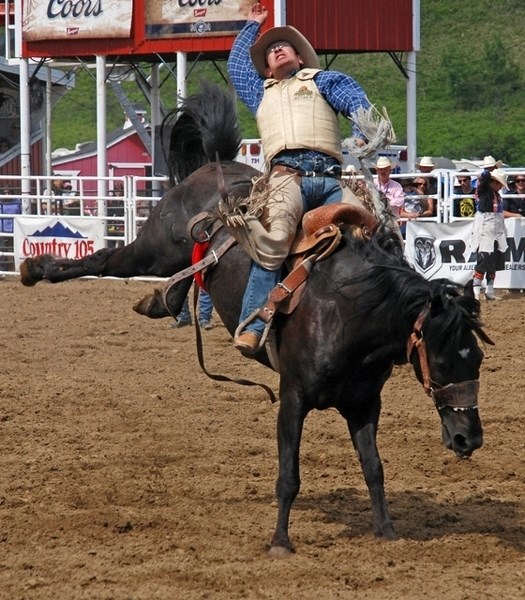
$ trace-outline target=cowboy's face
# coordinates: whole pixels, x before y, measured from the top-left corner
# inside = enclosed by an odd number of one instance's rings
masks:
[[[388,181],[389,178],[391,173],[392,168],[390,167],[385,167],[381,168],[376,168],[376,173],[380,181],[384,182]]]
[[[265,71],[265,75],[279,80],[288,77],[294,71],[301,69],[303,64],[303,59],[288,42],[282,40],[274,42],[267,47],[265,52],[267,67]]]

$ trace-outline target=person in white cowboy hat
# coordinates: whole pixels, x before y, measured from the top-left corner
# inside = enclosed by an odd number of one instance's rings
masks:
[[[427,156],[423,156],[420,161],[416,164],[416,168],[419,172],[424,173],[430,173],[436,168],[436,164],[431,157]],[[427,177],[427,194],[433,195],[437,194],[437,179],[434,177]]]
[[[477,187],[477,206],[471,240],[471,250],[477,252],[477,259],[473,276],[473,287],[475,298],[480,299],[483,279],[486,278],[485,299],[490,300],[498,300],[494,292],[494,283],[496,276],[496,272],[505,268],[504,253],[507,249],[507,233],[504,220],[503,209],[503,201],[500,193],[502,189],[506,187],[507,176],[503,170],[497,169],[490,171],[485,169],[480,175]]]
[[[404,204],[405,197],[402,185],[398,182],[390,178],[392,170],[395,165],[391,162],[389,158],[381,156],[374,165],[376,172],[374,179],[374,184],[379,191],[387,198],[391,211],[397,219]]]
[[[363,205],[342,182],[342,149],[338,113],[350,118],[360,108],[368,109],[370,104],[363,89],[350,77],[340,72],[321,70],[318,57],[310,42],[296,29],[290,26],[271,28],[258,38],[261,27],[266,21],[269,10],[256,2],[250,9],[247,22],[235,40],[228,59],[229,77],[240,99],[256,117],[268,170],[268,202],[263,213],[266,218],[264,227],[256,216],[245,217],[243,227],[251,242],[252,265],[240,317],[240,333],[235,336],[234,345],[244,354],[252,356],[259,348],[265,324],[260,318],[248,318],[266,302],[268,294],[280,281],[282,265],[288,253],[299,222],[304,212],[325,204],[344,201]],[[354,136],[364,141],[362,134],[354,125]]]
[[[484,157],[483,162],[483,169],[490,171],[492,171],[495,169],[499,169],[502,165],[502,161],[498,161],[493,157],[489,155]]]
[[[436,165],[431,157],[427,156],[423,156],[420,161],[416,164],[416,168],[421,172],[430,172],[435,169],[437,165]]]

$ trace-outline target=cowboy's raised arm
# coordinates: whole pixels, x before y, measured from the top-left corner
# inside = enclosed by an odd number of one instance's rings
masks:
[[[227,69],[232,84],[241,100],[254,115],[260,103],[263,93],[263,79],[254,68],[249,52],[250,48],[256,41],[261,26],[266,20],[269,11],[258,3],[250,9],[246,25],[238,34],[233,44],[227,63]]]

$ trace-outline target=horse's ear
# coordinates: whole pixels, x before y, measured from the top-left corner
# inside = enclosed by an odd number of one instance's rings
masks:
[[[464,287],[464,295],[468,297],[474,298],[473,285],[473,279],[470,279]]]
[[[444,310],[444,303],[443,298],[441,294],[435,294],[432,298],[430,305],[430,317],[434,317],[439,314]]]

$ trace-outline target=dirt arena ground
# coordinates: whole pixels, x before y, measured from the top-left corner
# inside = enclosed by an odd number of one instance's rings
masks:
[[[212,382],[202,374],[197,363],[193,328],[172,329],[168,320],[150,321],[133,313],[131,305],[153,287],[149,282],[86,280],[24,288],[15,278],[0,281],[3,354],[0,364],[0,596],[1,600],[43,599],[64,600],[321,599],[525,599],[525,414],[523,374],[525,370],[525,294],[502,294],[504,301],[483,304],[483,318],[496,346],[487,348],[481,379],[480,409],[485,430],[485,445],[468,460],[458,460],[440,444],[439,417],[408,367],[397,367],[385,390],[379,442],[385,469],[387,494],[400,540],[382,542],[372,536],[369,499],[342,419],[333,411],[312,414],[307,421],[302,448],[302,490],[292,513],[291,534],[298,553],[287,560],[270,559],[266,552],[276,519],[274,488],[277,468],[275,433],[277,406],[270,403],[262,390]],[[241,357],[232,347],[225,329],[219,325],[204,334],[207,367],[213,372],[252,378],[278,388],[275,374]]]

